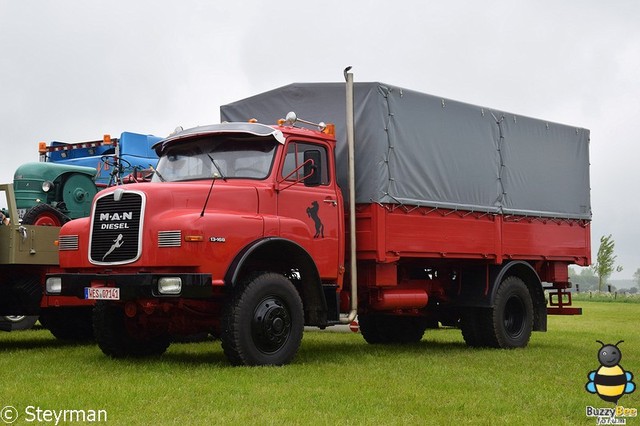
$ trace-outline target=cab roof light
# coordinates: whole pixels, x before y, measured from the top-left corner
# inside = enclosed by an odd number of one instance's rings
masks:
[[[46,154],[47,150],[47,147],[46,142],[39,142],[38,147],[38,151],[40,155],[42,155]]]
[[[105,145],[109,145],[112,144],[111,137],[109,134],[105,134],[103,137],[103,142]]]
[[[323,133],[333,136],[335,136],[335,124],[331,123],[327,123],[325,128],[323,131]]]

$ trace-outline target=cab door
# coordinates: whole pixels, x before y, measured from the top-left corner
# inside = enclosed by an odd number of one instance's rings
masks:
[[[316,262],[322,280],[336,280],[338,276],[340,250],[341,214],[342,203],[339,197],[329,153],[328,146],[310,141],[289,140],[285,148],[285,155],[280,168],[278,180],[277,210],[280,221],[280,232],[282,237],[296,242],[306,249]]]

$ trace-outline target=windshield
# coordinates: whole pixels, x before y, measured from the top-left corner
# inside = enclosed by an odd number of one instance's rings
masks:
[[[179,181],[218,178],[238,178],[263,179],[268,176],[272,165],[277,142],[273,140],[242,138],[214,136],[191,140],[169,148],[160,158],[156,167],[157,172],[153,177],[152,181],[156,182],[167,181]]]

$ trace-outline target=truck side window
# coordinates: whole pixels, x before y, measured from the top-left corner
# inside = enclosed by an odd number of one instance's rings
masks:
[[[304,167],[300,167],[304,162],[304,153],[308,150],[319,151],[321,159],[320,164],[321,185],[325,185],[329,184],[329,178],[326,148],[320,145],[298,142],[292,142],[294,143],[289,143],[282,172],[282,177],[290,181],[302,180],[304,176]],[[298,168],[299,168],[295,173],[291,173]]]

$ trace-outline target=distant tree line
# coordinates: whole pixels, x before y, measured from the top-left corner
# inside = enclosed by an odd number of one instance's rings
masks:
[[[608,280],[612,273],[622,271],[622,266],[616,266],[616,262],[617,256],[614,254],[615,244],[611,234],[600,237],[600,244],[595,261],[589,268],[584,268],[579,273],[569,267],[569,275],[572,283],[579,286],[580,291],[606,291],[604,290],[616,291],[615,286],[609,285]],[[629,290],[630,293],[635,293],[639,291],[640,287],[640,268],[632,275],[636,286]]]

